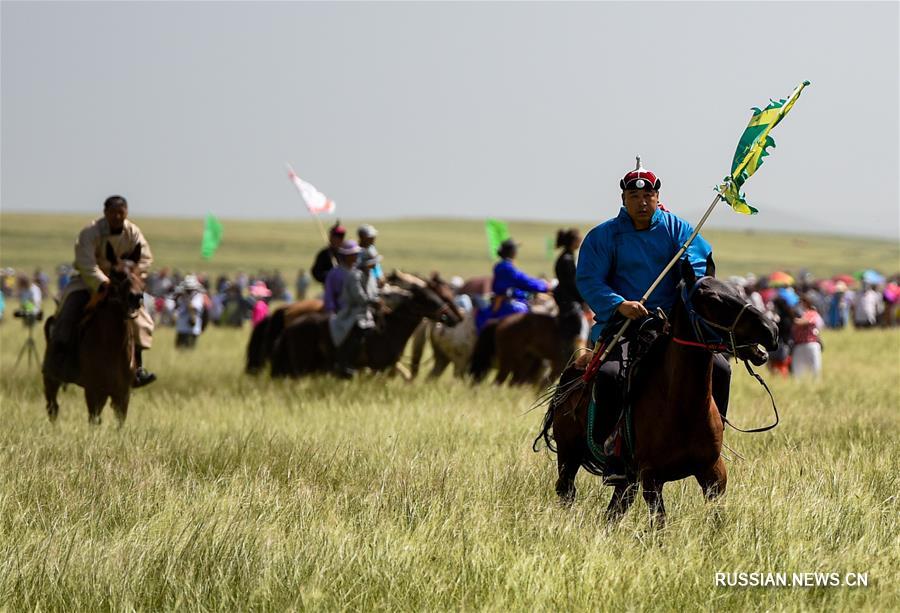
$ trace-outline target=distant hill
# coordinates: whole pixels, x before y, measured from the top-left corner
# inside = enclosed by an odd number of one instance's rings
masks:
[[[212,274],[279,269],[290,281],[300,268],[308,269],[324,241],[313,220],[266,221],[224,220],[224,240],[212,261],[202,261],[199,249],[204,220],[137,217],[133,220],[141,226],[153,249],[155,266]],[[711,229],[702,233],[713,245],[720,276],[768,273],[775,270],[797,271],[804,268],[820,277],[872,267],[888,275],[900,271],[900,247],[894,240],[809,234],[792,234],[764,231]],[[488,254],[483,221],[475,220],[425,218],[377,221],[379,247],[388,269],[396,267],[425,274],[436,269],[447,276],[457,274],[465,277],[490,274],[494,258]],[[1,213],[0,218],[0,265],[30,271],[37,267],[50,271],[60,264],[72,262],[74,239],[79,229],[91,219],[91,215]],[[586,232],[594,223],[508,221],[513,238],[523,243],[518,262],[530,274],[552,274],[555,252],[551,246],[557,228],[575,225]],[[343,223],[355,234],[357,223],[349,219]]]

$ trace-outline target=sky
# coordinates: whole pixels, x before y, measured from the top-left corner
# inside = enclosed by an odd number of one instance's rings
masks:
[[[616,215],[620,203],[619,178],[633,167],[636,154],[662,179],[661,202],[693,223],[714,197],[713,188],[729,170],[734,149],[753,108],[786,96],[803,80],[812,81],[788,117],[772,132],[778,146],[744,187],[761,214],[748,218],[721,207],[711,218],[710,227],[871,235],[900,239],[900,4],[893,2],[434,3],[152,2],[1,2],[0,11],[0,207],[4,211],[98,212],[108,194],[128,197],[131,216],[201,216],[209,212],[224,218],[306,219],[308,215],[284,168],[285,161],[335,201],[340,217],[356,220],[423,216],[547,220],[603,220]]]

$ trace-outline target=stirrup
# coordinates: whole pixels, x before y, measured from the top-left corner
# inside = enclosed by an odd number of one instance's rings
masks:
[[[624,460],[617,456],[610,456],[609,460],[604,468],[604,472],[602,478],[604,485],[618,485],[628,483],[628,475]]]

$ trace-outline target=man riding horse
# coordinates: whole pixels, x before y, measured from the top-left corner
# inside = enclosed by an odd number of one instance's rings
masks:
[[[549,289],[546,281],[531,277],[517,268],[513,262],[517,254],[518,245],[511,238],[502,242],[497,252],[500,261],[495,265],[492,283],[493,298],[490,305],[486,308],[479,310],[476,316],[476,325],[479,332],[491,321],[504,318],[515,313],[525,313],[529,311],[528,305],[526,301],[526,292],[545,292]]]
[[[616,314],[632,320],[642,320],[659,308],[669,314],[678,297],[678,284],[680,280],[676,267],[666,276],[643,305],[639,299],[693,232],[690,224],[660,206],[659,193],[661,182],[654,173],[643,168],[638,160],[638,167],[621,178],[622,206],[617,216],[597,226],[588,233],[582,244],[577,265],[576,280],[579,291],[595,314],[595,322],[589,340],[594,344]],[[622,398],[620,371],[623,359],[623,350],[620,345],[608,358],[597,373],[594,392],[605,429],[601,434],[605,438],[615,426]],[[731,371],[728,361],[720,354],[715,354],[713,361],[712,395],[722,415],[727,411]],[[686,251],[685,257],[698,277],[705,276],[712,252],[711,246],[699,234]],[[619,458],[607,466],[606,481],[612,483],[625,479],[624,466]],[[627,357],[630,343],[626,342],[624,352]]]
[[[145,278],[152,263],[152,253],[138,226],[127,220],[128,208],[126,199],[120,196],[111,196],[104,202],[104,215],[81,230],[76,241],[74,268],[76,272],[65,289],[55,317],[44,367],[45,373],[63,382],[74,382],[78,379],[79,367],[77,360],[78,325],[88,304],[98,302],[106,293],[112,264],[107,257],[107,244],[119,259],[124,259],[139,247],[140,257],[134,264],[140,276]],[[142,350],[151,348],[154,325],[152,318],[141,305],[132,321],[135,339],[135,360],[137,367],[133,387],[140,387],[155,381],[156,376],[142,366]]]

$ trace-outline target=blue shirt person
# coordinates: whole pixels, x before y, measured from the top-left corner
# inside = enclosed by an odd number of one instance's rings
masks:
[[[638,168],[626,174],[620,181],[622,192],[622,207],[615,217],[593,228],[586,236],[581,246],[576,271],[577,288],[596,315],[590,338],[594,343],[616,312],[629,319],[639,320],[658,307],[669,312],[678,299],[679,267],[672,268],[643,305],[639,300],[694,231],[690,224],[659,206],[660,181],[654,173],[641,167],[638,159]],[[594,395],[606,408],[601,414],[595,434],[604,438],[614,430],[621,394],[618,377],[621,357],[614,352],[600,367],[595,382]],[[730,366],[719,353],[713,359],[712,394],[722,416],[726,414],[730,384]],[[684,255],[698,277],[705,275],[712,248],[699,234]],[[618,457],[608,463],[604,473],[608,484],[621,483],[625,478],[624,467]]]
[[[476,326],[479,333],[490,320],[500,319],[515,313],[525,312],[529,310],[526,302],[527,293],[546,292],[549,287],[545,281],[530,276],[516,268],[513,261],[517,253],[517,245],[512,239],[502,242],[497,255],[502,259],[494,266],[493,273],[492,290],[494,298],[490,306],[479,311],[476,316]]]
[[[668,312],[676,302],[678,278],[677,266],[673,268],[657,287],[642,308],[638,301],[675,254],[695,230],[690,224],[672,213],[659,208],[636,223],[629,214],[628,205],[624,204],[616,217],[597,226],[588,233],[582,244],[576,271],[576,281],[578,289],[595,314],[595,324],[591,330],[590,341],[595,342],[603,329],[617,310],[631,319],[630,312],[643,316],[659,307]],[[689,247],[685,255],[692,265],[698,277],[705,275],[708,257],[713,249],[699,234]],[[633,190],[639,195],[641,191]]]

